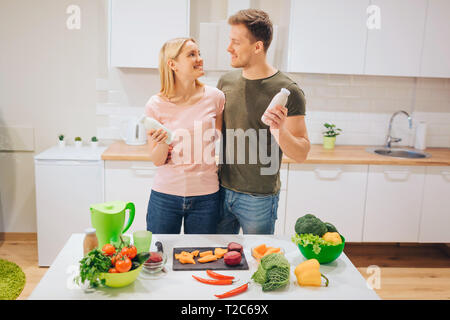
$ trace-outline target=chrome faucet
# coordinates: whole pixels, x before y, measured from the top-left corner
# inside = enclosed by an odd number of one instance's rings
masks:
[[[411,130],[412,126],[412,120],[409,114],[405,111],[401,110],[396,112],[391,116],[389,124],[388,131],[386,139],[385,146],[387,148],[391,148],[391,143],[394,142],[400,142],[401,140],[401,138],[395,138],[391,136],[392,123],[394,118],[399,114],[403,113],[404,114],[408,117],[409,127]]]

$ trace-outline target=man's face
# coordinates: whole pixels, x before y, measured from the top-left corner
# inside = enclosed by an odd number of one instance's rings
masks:
[[[230,43],[227,50],[231,55],[231,66],[235,68],[243,68],[248,66],[254,53],[254,44],[250,39],[251,35],[247,28],[242,23],[237,25],[232,25],[230,33]]]

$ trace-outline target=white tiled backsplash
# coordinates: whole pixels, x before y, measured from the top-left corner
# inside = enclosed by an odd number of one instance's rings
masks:
[[[384,145],[389,123],[392,114],[382,113],[378,114],[368,113],[334,112],[329,112],[309,111],[306,116],[306,122],[310,140],[314,144],[318,144],[322,143],[322,131],[326,128],[322,125],[326,122],[331,122],[343,130],[341,135],[337,136],[336,145]],[[410,130],[407,118],[404,114],[399,114],[394,118],[391,135],[394,137],[403,139],[398,143],[393,143],[392,146],[413,146],[415,137],[416,126],[419,121],[424,121],[428,124],[426,140],[427,147],[450,147],[450,113],[429,113],[417,112],[412,114],[412,127]]]
[[[426,147],[450,147],[450,79],[417,78],[319,74],[289,74],[305,93],[307,103],[306,108],[306,123],[310,140],[314,144],[321,144],[323,127],[324,122],[331,122],[344,131],[336,139],[336,145],[383,145],[386,137],[389,121],[393,113],[399,110],[404,110],[411,114],[413,122],[410,130],[406,116],[401,113],[394,118],[391,136],[403,139],[398,143],[393,143],[393,146],[414,146],[416,124],[420,121],[425,121],[427,125]],[[122,80],[137,81],[129,75],[111,72],[110,79],[97,79],[97,91],[106,98],[97,104],[97,115],[109,117],[106,126],[97,129],[97,136],[101,139],[111,140],[120,139],[121,125],[129,119],[143,114],[145,101],[138,107],[128,106],[129,94],[147,96],[143,92],[137,91],[129,93],[121,85]],[[222,72],[209,72],[200,80],[206,84],[215,87]],[[149,72],[149,78],[155,77],[156,73]],[[129,79],[119,79],[128,75]]]

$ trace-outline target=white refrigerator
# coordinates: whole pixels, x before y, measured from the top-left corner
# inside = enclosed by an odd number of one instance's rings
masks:
[[[38,260],[39,266],[50,266],[72,233],[83,233],[86,228],[91,227],[89,208],[91,204],[104,202],[104,161],[100,158],[106,147],[93,148],[88,146],[80,147],[69,146],[61,147],[55,146],[35,156],[35,172],[38,244]],[[79,250],[83,250],[81,242]]]

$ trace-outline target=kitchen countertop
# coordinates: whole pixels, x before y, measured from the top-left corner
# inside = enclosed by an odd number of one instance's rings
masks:
[[[152,246],[151,250],[155,250],[154,243],[161,241],[168,257],[166,265],[167,272],[158,278],[146,276],[143,270],[136,281],[130,285],[122,288],[114,288],[84,289],[73,283],[74,278],[78,273],[79,263],[83,254],[83,240],[84,234],[73,234],[30,296],[30,300],[88,300],[114,299],[137,300],[206,300],[215,299],[214,295],[226,292],[248,281],[257,269],[257,262],[251,255],[251,248],[263,243],[271,246],[282,247],[291,266],[291,272],[289,284],[285,288],[270,292],[263,292],[261,286],[251,281],[248,290],[244,293],[228,299],[245,300],[345,300],[376,300],[380,299],[374,290],[369,288],[366,281],[344,253],[336,260],[328,264],[321,265],[320,270],[329,280],[329,286],[320,288],[312,287],[300,287],[296,284],[294,272],[295,266],[305,260],[296,246],[287,236],[282,237],[267,235],[221,235],[217,234],[197,235],[172,235],[154,234],[152,240]],[[207,278],[205,271],[172,271],[172,253],[174,247],[210,247],[223,246],[233,241],[243,244],[245,255],[249,265],[249,270],[223,271],[217,272],[228,275],[233,275],[241,280],[234,285],[228,286],[215,286],[203,284],[194,280],[191,275]]]
[[[430,154],[431,158],[417,159],[396,158],[369,153],[365,150],[371,146],[336,146],[334,150],[325,150],[322,145],[312,144],[307,160],[303,163],[310,164],[361,164],[384,165],[400,165],[423,166],[450,166],[450,148],[429,148],[424,151]],[[151,161],[149,154],[148,145],[134,146],[127,145],[122,141],[118,141],[111,144],[102,155],[102,160],[117,160],[140,161]],[[282,162],[285,163],[297,163],[296,161],[284,156]]]

